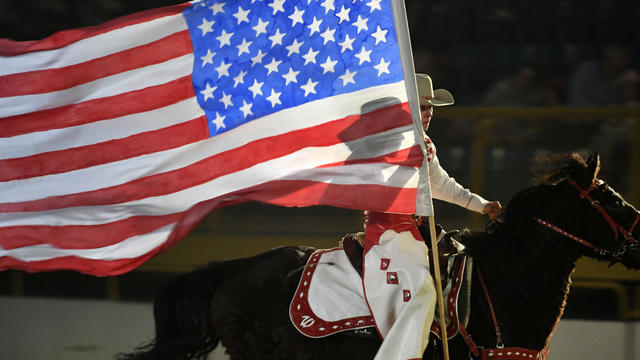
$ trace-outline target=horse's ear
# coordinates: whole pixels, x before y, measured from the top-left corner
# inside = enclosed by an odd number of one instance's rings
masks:
[[[587,163],[587,173],[590,177],[591,176],[592,181],[596,179],[600,169],[600,159],[599,154],[597,151],[596,153],[588,158]]]

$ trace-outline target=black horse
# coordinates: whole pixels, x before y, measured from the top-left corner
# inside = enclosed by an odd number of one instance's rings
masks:
[[[467,329],[476,348],[496,349],[501,341],[507,349],[517,347],[541,351],[546,347],[557,323],[562,315],[571,280],[570,276],[579,257],[586,256],[605,261],[619,261],[630,269],[640,269],[640,249],[636,240],[640,237],[639,212],[609,186],[597,179],[599,160],[597,155],[585,161],[575,153],[548,159],[546,172],[538,178],[538,184],[517,194],[508,204],[503,221],[490,224],[485,231],[476,233],[464,232],[461,238],[484,282],[494,310],[493,316],[479,276],[474,276],[471,295],[471,313]],[[288,307],[306,261],[314,249],[306,247],[282,247],[250,258],[216,262],[181,276],[161,290],[155,300],[156,339],[133,353],[120,355],[120,359],[202,359],[221,342],[233,359],[372,359],[381,341],[375,336],[365,336],[352,332],[339,333],[325,338],[313,339],[303,336],[292,326],[288,314]],[[457,335],[449,343],[451,359],[467,359],[473,352],[461,336]],[[439,358],[438,342],[431,341],[424,358]],[[496,336],[496,324],[500,326],[501,334]]]

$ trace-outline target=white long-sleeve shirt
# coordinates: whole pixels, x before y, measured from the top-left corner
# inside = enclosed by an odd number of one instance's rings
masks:
[[[443,169],[439,162],[436,152],[436,147],[428,136],[425,139],[427,150],[427,156],[429,169],[431,192],[431,196],[436,199],[448,202],[482,214],[485,206],[489,201],[465,188],[461,185]]]

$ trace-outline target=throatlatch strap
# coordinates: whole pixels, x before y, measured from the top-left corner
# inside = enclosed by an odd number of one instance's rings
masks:
[[[504,347],[504,344],[502,340],[501,331],[496,318],[495,313],[491,299],[487,288],[479,268],[478,267],[477,272],[478,276],[490,309],[491,314],[493,321],[497,339],[497,343],[496,348],[500,349]]]

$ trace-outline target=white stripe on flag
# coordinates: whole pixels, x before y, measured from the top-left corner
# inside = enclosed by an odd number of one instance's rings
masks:
[[[164,17],[145,22],[124,27],[75,42],[60,49],[32,52],[20,55],[7,57],[0,56],[0,61],[3,65],[0,69],[0,76],[16,73],[59,68],[88,61],[146,44],[187,29],[186,21],[180,12],[179,14]]]
[[[189,54],[160,63],[117,74],[76,86],[69,89],[46,93],[0,98],[0,118],[23,114],[62,106],[100,98],[107,97],[166,83],[191,74],[193,65],[193,54]]]
[[[305,180],[312,179],[315,181],[331,184],[349,185],[356,184],[361,184],[382,185],[390,187],[405,188],[416,188],[419,178],[419,174],[417,169],[403,166],[382,163],[368,164],[361,164],[345,165],[337,167],[315,168],[299,171],[280,180]]]

